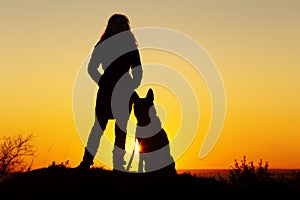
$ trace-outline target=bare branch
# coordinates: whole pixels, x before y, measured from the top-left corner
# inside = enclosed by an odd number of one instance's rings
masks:
[[[35,151],[33,143],[32,145],[33,138],[33,134],[31,133],[32,134],[23,135],[19,134],[19,135],[4,137],[1,139],[3,143],[0,143],[0,180],[6,175],[12,172],[18,172],[22,171],[27,168],[28,164],[28,158],[32,157],[32,159],[35,155]]]

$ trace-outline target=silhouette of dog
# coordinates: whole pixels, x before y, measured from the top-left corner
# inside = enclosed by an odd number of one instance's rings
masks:
[[[133,108],[135,116],[137,120],[136,135],[139,145],[139,172],[149,172],[157,174],[166,175],[176,175],[175,163],[170,153],[170,149],[169,142],[166,132],[162,127],[159,117],[158,117],[153,103],[154,99],[154,94],[152,89],[150,87],[145,98],[140,98],[136,92],[131,96],[129,110]]]

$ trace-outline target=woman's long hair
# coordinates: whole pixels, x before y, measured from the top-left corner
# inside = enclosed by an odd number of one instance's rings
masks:
[[[113,20],[120,18],[124,20],[126,23],[126,31],[129,30],[133,40],[137,47],[137,42],[132,32],[131,31],[130,22],[128,17],[122,14],[113,14],[109,19],[105,30],[103,34],[101,35],[99,43],[100,42],[101,42],[110,37],[114,35],[114,33],[112,31],[112,24]]]

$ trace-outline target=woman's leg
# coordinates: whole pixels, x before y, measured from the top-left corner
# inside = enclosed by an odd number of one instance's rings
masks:
[[[125,162],[124,158],[126,151],[125,152],[126,135],[126,131],[125,133],[126,127],[125,129],[118,126],[117,122],[116,120],[115,127],[115,139],[113,153],[113,166],[114,170],[123,171],[125,171],[125,166],[126,162]]]
[[[92,128],[88,139],[86,148],[87,148],[90,153],[94,156],[95,156],[98,150],[100,142],[100,140],[102,136],[108,122],[108,119],[103,119],[99,118],[96,117],[95,120],[94,124]],[[97,120],[99,119],[99,121]]]
[[[113,92],[111,101],[112,109],[112,113],[115,120],[115,137],[113,153],[113,167],[115,171],[125,171],[125,167],[126,163],[124,159],[125,153],[126,153],[125,148],[126,139],[127,131],[127,126],[130,115],[129,111],[131,111],[129,101],[133,91],[128,85],[130,77],[128,73],[128,78],[127,76],[123,76],[115,87]]]
[[[93,161],[96,154],[98,150],[100,142],[101,136],[102,136],[108,122],[108,119],[101,119],[100,117],[99,122],[97,117],[96,115],[95,120],[95,121],[90,133],[84,153],[83,158],[80,164],[77,168],[88,169],[89,169],[92,164],[93,166]]]

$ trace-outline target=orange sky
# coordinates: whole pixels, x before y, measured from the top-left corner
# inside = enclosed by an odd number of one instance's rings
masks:
[[[210,153],[200,160],[198,154],[210,122],[211,112],[211,99],[203,78],[192,73],[190,64],[180,57],[166,52],[145,49],[141,51],[143,64],[159,63],[180,71],[181,75],[188,76],[187,80],[195,91],[200,113],[199,129],[191,144],[176,161],[178,168],[227,168],[236,159],[241,159],[245,154],[249,161],[259,162],[260,158],[269,162],[271,168],[300,168],[300,104],[299,54],[300,50],[300,3],[296,1],[258,1],[184,1],[180,2],[168,1],[146,2],[134,1],[126,2],[108,1],[104,4],[99,1],[48,1],[8,1],[1,3],[0,14],[1,25],[0,70],[1,101],[0,130],[1,136],[32,132],[36,136],[34,142],[38,150],[32,167],[47,167],[52,161],[61,162],[69,160],[71,166],[79,165],[89,128],[93,122],[93,102],[87,101],[84,119],[78,123],[74,118],[73,98],[77,79],[84,63],[103,30],[110,15],[116,12],[124,13],[129,17],[133,28],[154,27],[168,28],[187,35],[200,44],[207,52],[215,64],[223,81],[226,98],[226,115],[223,128],[219,139]],[[180,103],[187,102],[176,97],[168,88],[155,85],[145,85],[138,90],[143,94],[151,86],[155,89],[155,101],[159,106],[159,114],[172,141],[180,126]],[[111,152],[103,146],[98,153],[99,158],[110,157]],[[90,96],[95,90],[95,86],[88,78],[87,87]],[[106,137],[112,139],[114,135],[107,130]],[[195,115],[187,119],[196,124]],[[128,148],[132,146],[129,141]]]

